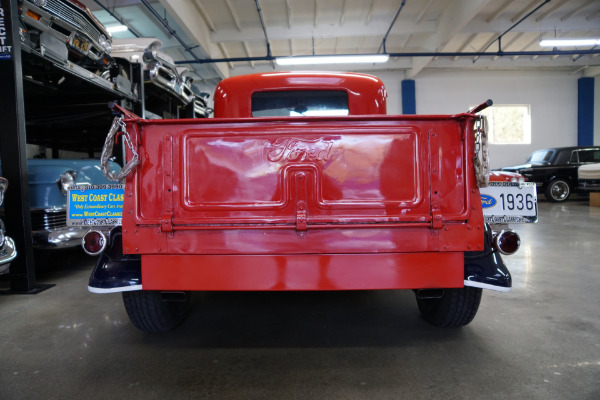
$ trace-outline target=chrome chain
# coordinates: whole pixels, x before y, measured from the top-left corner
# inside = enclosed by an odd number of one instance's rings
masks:
[[[487,187],[489,182],[489,176],[490,172],[489,161],[487,118],[481,115],[475,120],[474,132],[475,134],[475,141],[473,162],[476,175],[477,183],[478,187]]]
[[[126,129],[126,125],[123,121],[123,117],[115,117],[104,144],[101,156],[101,168],[103,173],[106,178],[112,181],[122,181],[139,163],[139,156],[136,150],[129,134]],[[112,172],[108,162],[112,154],[114,143],[114,138],[118,132],[122,132],[124,142],[132,155],[132,156],[128,163],[117,173]]]

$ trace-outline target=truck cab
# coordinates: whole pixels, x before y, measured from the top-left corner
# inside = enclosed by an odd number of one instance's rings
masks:
[[[127,158],[139,162],[125,177],[122,226],[94,228],[84,237],[83,246],[90,254],[101,254],[90,280],[89,290],[96,293],[122,292],[125,306],[133,324],[146,332],[168,331],[184,321],[190,294],[195,291],[286,291],[413,289],[422,317],[436,326],[457,327],[469,324],[477,312],[483,289],[510,291],[511,276],[500,255],[517,251],[519,236],[507,228],[495,233],[484,217],[480,189],[488,183],[485,122],[476,112],[488,105],[457,115],[386,115],[386,88],[376,76],[351,73],[272,73],[229,77],[217,86],[214,96],[214,118],[198,120],[144,120],[122,108],[117,128],[131,138]],[[500,185],[521,191],[509,182]]]

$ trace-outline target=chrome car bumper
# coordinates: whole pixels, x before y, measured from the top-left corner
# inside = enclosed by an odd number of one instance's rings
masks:
[[[103,62],[109,56],[106,48],[101,45],[101,37],[109,38],[111,36],[105,31],[103,31],[103,26],[94,24],[91,20],[90,15],[76,7],[57,0],[42,1],[43,5],[39,5],[35,2],[30,0],[22,3],[22,21],[29,25],[58,39],[72,49],[105,68],[109,66]],[[89,42],[89,48],[84,52],[71,44],[76,36],[80,36]],[[29,15],[29,10],[41,17],[35,18]],[[68,61],[65,59],[60,61]]]
[[[82,238],[88,229],[88,227],[75,227],[65,226],[63,227],[46,230],[32,231],[33,245],[35,249],[45,250],[63,248],[73,247],[81,245]]]
[[[5,241],[4,245],[0,251],[0,275],[8,272],[11,261],[16,257],[17,253],[13,240],[9,237],[5,237]]]
[[[81,245],[81,240],[83,236],[88,229],[87,227],[73,227],[67,225],[67,221],[66,210],[62,207],[39,209],[32,209],[31,214],[33,247],[42,250],[64,248],[73,247]]]

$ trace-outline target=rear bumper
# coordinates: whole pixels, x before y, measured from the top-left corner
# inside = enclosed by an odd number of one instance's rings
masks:
[[[107,253],[103,253],[100,257],[92,274],[88,286],[88,290],[93,293],[110,293],[128,291],[142,290],[141,279],[141,264],[139,258],[130,257],[126,259],[112,259]]]
[[[13,240],[9,237],[5,237],[5,241],[4,245],[0,250],[0,275],[8,272],[11,261],[16,257],[17,253]]]
[[[474,287],[504,292],[510,291],[512,286],[512,277],[503,260],[501,255],[492,245],[492,229],[486,224],[485,234],[484,251],[465,252],[464,271],[464,286]]]
[[[348,254],[322,255],[318,254],[304,255],[154,255],[142,256],[142,281],[144,290],[168,290],[187,291],[202,290],[234,291],[307,290],[357,290],[435,288],[454,288],[463,286],[463,252],[426,253]]]
[[[59,228],[44,230],[32,231],[33,244],[34,248],[42,250],[65,248],[80,246],[82,238],[88,228],[64,226]]]
[[[105,293],[138,290],[179,291],[250,291],[337,290],[412,289],[452,288],[468,286],[504,291],[511,290],[511,277],[499,254],[491,246],[491,231],[487,230],[484,250],[476,252],[437,252],[349,254],[261,255],[141,255],[123,255],[120,228],[110,233],[108,247],[99,259],[90,279],[88,290],[95,293]]]

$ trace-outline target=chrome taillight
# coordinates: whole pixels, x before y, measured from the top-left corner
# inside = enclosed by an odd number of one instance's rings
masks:
[[[493,245],[495,249],[504,255],[512,255],[519,249],[520,245],[520,237],[515,231],[511,230],[504,230],[499,233],[495,234],[493,240]]]
[[[82,246],[85,252],[90,255],[94,256],[102,252],[106,248],[107,242],[107,237],[103,232],[95,230],[90,230],[83,236],[82,241]]]

